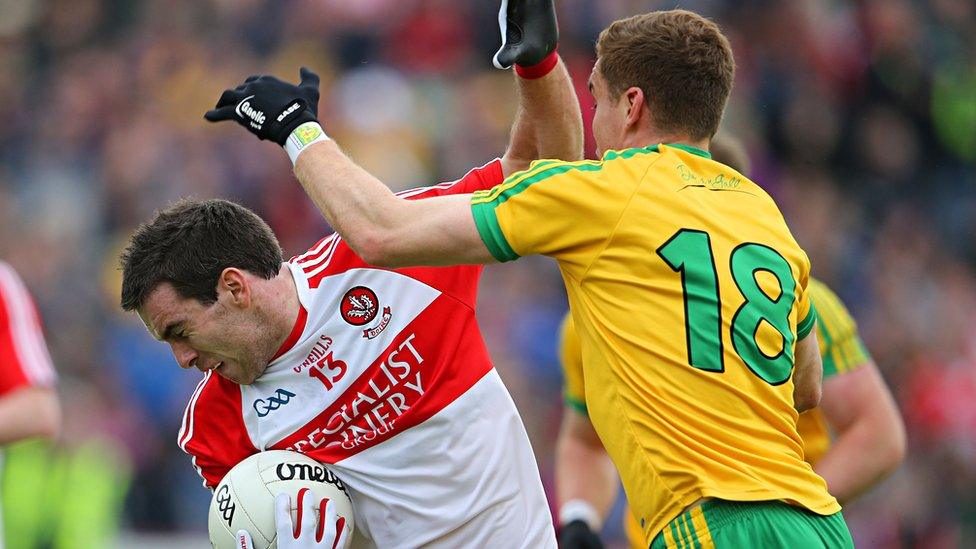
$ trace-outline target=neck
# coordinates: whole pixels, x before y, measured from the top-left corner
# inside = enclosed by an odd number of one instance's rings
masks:
[[[707,151],[709,146],[709,139],[693,140],[686,135],[670,134],[648,131],[630,133],[624,137],[622,149],[633,148],[642,148],[659,144],[681,144],[701,149]]]
[[[290,335],[298,318],[300,307],[297,290],[292,273],[286,265],[282,264],[281,269],[276,277],[270,280],[266,297],[269,304],[266,312],[268,316],[267,320],[274,331],[275,337],[275,345],[271,352],[277,351]]]

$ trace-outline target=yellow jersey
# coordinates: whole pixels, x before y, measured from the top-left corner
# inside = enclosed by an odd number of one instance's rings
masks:
[[[796,429],[792,376],[795,342],[812,331],[816,318],[808,296],[809,260],[792,236],[773,200],[758,186],[734,170],[711,160],[708,152],[680,145],[658,145],[605,153],[601,161],[539,161],[493,188],[472,194],[472,212],[481,237],[495,258],[505,262],[530,253],[555,257],[560,267],[581,344],[586,391],[585,400],[591,421],[620,473],[627,497],[649,543],[665,524],[703,496],[736,501],[784,500],[824,515],[841,510],[821,479],[803,459],[802,443]]]
[[[858,333],[856,323],[843,303],[830,288],[818,280],[810,278],[810,288],[811,301],[815,304],[818,314],[817,333],[823,364],[823,377],[825,381],[830,377],[852,371],[870,362],[870,356]],[[800,414],[797,428],[803,442],[805,459],[813,465],[827,452],[831,444],[831,437],[829,427],[821,409],[816,408]]]
[[[826,285],[814,278],[810,278],[809,289],[811,301],[817,309],[818,319],[816,327],[819,345],[824,365],[824,380],[836,375],[852,371],[870,362],[870,356],[858,334],[856,324],[843,303]],[[564,375],[564,398],[567,405],[585,416],[587,412],[585,401],[585,388],[579,338],[573,325],[571,316],[567,314],[561,324],[559,342],[560,360]],[[804,459],[813,466],[831,447],[831,434],[825,416],[819,407],[799,415],[797,429],[803,442]],[[629,510],[624,513],[626,535],[630,546],[635,549],[644,547],[643,534],[639,524]]]

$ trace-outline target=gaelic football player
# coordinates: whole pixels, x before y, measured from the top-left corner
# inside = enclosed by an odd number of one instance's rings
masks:
[[[205,372],[187,408],[178,442],[211,489],[235,463],[256,452],[272,449],[293,449],[332,466],[351,494],[357,522],[354,544],[383,547],[556,547],[552,521],[529,440],[514,405],[489,358],[474,315],[480,266],[402,269],[380,269],[364,261],[339,235],[328,235],[305,252],[286,262],[271,228],[249,210],[225,200],[181,201],[136,230],[123,256],[122,308],[137,311],[152,335],[170,345],[180,366]],[[551,0],[503,3],[502,21],[515,23],[496,57],[496,64],[516,63],[519,108],[506,154],[454,181],[401,193],[399,199],[414,200],[487,190],[542,156],[582,157],[582,121],[572,83],[556,52],[556,22]],[[247,119],[250,128],[290,149],[322,138],[313,131],[292,135],[286,125],[314,112],[318,98],[318,77],[303,69],[300,87],[256,77],[248,83],[303,93],[279,110],[271,110],[266,95],[239,96],[231,110]]]
[[[847,502],[874,486],[897,468],[906,452],[904,426],[892,397],[858,335],[856,325],[844,305],[825,284],[810,278],[810,298],[818,313],[817,333],[824,369],[823,397],[819,407],[800,414],[798,428],[804,447],[804,457],[827,482],[829,490],[840,502]],[[587,416],[580,341],[568,314],[562,324],[560,336],[560,359],[564,371],[566,407],[557,443],[556,468],[561,547],[568,549],[589,549],[602,547],[598,534],[616,496],[617,474]],[[748,173],[748,158],[738,141],[720,134],[712,140],[710,150],[714,159],[741,173]],[[638,522],[628,510],[624,515],[626,533],[631,549],[644,548]]]

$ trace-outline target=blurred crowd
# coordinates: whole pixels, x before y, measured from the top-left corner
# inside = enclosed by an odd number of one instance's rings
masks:
[[[498,40],[495,1],[419,0],[45,0],[0,0],[0,256],[18,268],[38,302],[61,383],[67,423],[63,441],[49,452],[74,455],[96,441],[117,498],[103,498],[124,531],[172,535],[204,531],[209,495],[175,442],[185,404],[199,377],[178,368],[167,347],[152,340],[137,317],[120,312],[118,254],[130,232],[157,209],[182,196],[234,198],[260,213],[276,231],[288,256],[299,253],[330,231],[291,174],[288,158],[276,145],[256,140],[234,124],[209,125],[201,117],[223,91],[252,73],[271,73],[297,82],[299,66],[307,65],[322,75],[321,123],[354,159],[397,190],[455,178],[503,152],[514,111],[512,75],[489,67]],[[738,74],[723,129],[746,142],[754,178],[776,197],[818,276],[844,298],[904,414],[909,430],[909,456],[900,472],[844,512],[861,547],[951,547],[976,545],[976,329],[966,319],[976,308],[976,5],[972,0],[742,1],[685,0],[680,5],[717,19],[733,44]],[[548,489],[552,489],[553,443],[562,408],[555,333],[566,306],[560,278],[549,260],[533,259],[485,270],[479,317],[496,363],[523,413]],[[593,111],[586,87],[596,34],[613,19],[675,3],[631,0],[559,0],[560,51],[575,77],[586,121]],[[619,540],[619,526],[611,522],[606,535]]]

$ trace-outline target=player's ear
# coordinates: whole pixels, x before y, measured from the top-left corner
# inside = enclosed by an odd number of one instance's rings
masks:
[[[223,270],[218,278],[217,287],[218,298],[222,295],[226,295],[230,303],[243,308],[250,306],[251,294],[249,281],[245,274],[242,270],[232,267],[228,267]]]
[[[643,90],[638,87],[630,87],[622,94],[627,103],[626,127],[631,127],[636,126],[644,114],[644,108],[646,104]]]

